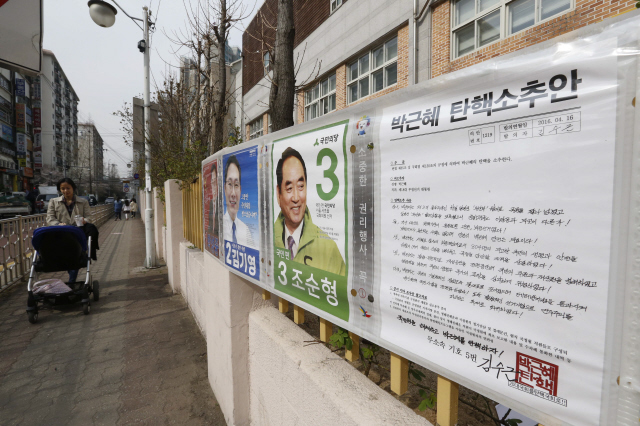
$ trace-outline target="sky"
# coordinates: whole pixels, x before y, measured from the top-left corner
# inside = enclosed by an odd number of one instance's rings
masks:
[[[126,167],[132,158],[132,148],[124,143],[120,120],[111,113],[122,109],[124,102],[130,103],[134,96],[142,98],[143,86],[143,55],[137,48],[137,42],[143,38],[142,30],[119,9],[113,27],[101,28],[91,20],[86,0],[44,0],[43,20],[44,26],[43,48],[54,52],[57,59],[79,98],[78,111],[78,122],[93,120],[104,141],[104,151],[105,172],[108,162],[117,164],[120,177],[127,177],[135,171]],[[130,15],[137,18],[143,18],[143,6],[148,6],[152,13],[151,19],[157,23],[151,41],[151,95],[168,74],[177,70],[180,55],[185,54],[187,50],[180,50],[169,38],[175,38],[175,33],[187,29],[187,15],[184,4],[196,6],[197,0],[115,0]],[[258,0],[243,0],[246,19],[238,23],[231,31],[228,43],[232,46],[242,47],[242,33],[262,1]]]

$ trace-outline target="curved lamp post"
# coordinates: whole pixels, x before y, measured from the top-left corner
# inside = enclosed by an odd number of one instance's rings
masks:
[[[150,69],[149,64],[150,60],[149,41],[149,26],[151,23],[149,19],[149,12],[147,7],[143,7],[144,15],[144,19],[136,18],[131,16],[114,0],[111,1],[128,17],[136,23],[143,31],[144,38],[138,44],[138,48],[144,55],[144,117],[145,139],[145,226],[146,248],[146,256],[145,267],[151,268],[156,266],[155,245],[150,168],[151,158],[149,142],[150,136],[150,81],[149,77]],[[108,2],[100,0],[90,0],[88,3],[90,15],[93,21],[98,25],[105,28],[110,27],[115,23],[115,16],[118,10]],[[136,21],[142,22],[145,28],[142,28]]]

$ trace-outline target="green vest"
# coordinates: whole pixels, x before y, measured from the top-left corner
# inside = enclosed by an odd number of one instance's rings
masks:
[[[345,263],[339,250],[336,243],[323,231],[312,222],[308,207],[305,211],[303,228],[297,253],[293,261],[326,271],[334,274],[345,275],[346,271]],[[288,249],[284,242],[285,231],[284,226],[284,217],[281,211],[274,224],[275,248]]]

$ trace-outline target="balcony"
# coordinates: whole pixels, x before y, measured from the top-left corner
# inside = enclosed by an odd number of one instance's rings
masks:
[[[58,128],[56,128],[55,133],[56,136],[58,136],[62,137],[62,131]]]

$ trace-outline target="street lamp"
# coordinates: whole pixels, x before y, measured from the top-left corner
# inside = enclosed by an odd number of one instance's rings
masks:
[[[143,39],[138,44],[138,48],[144,55],[144,89],[143,93],[144,103],[145,152],[145,226],[146,248],[146,258],[145,267],[150,268],[156,266],[155,245],[155,237],[154,232],[150,168],[151,158],[149,141],[151,136],[150,129],[150,70],[149,27],[152,23],[149,18],[150,12],[147,7],[143,7],[144,18],[142,19],[130,16],[115,0],[111,0],[120,10],[143,30]],[[109,3],[101,0],[90,0],[88,3],[91,19],[98,25],[102,27],[111,27],[115,22],[115,16],[117,13],[117,9]],[[142,22],[145,28],[142,28],[136,21]]]

